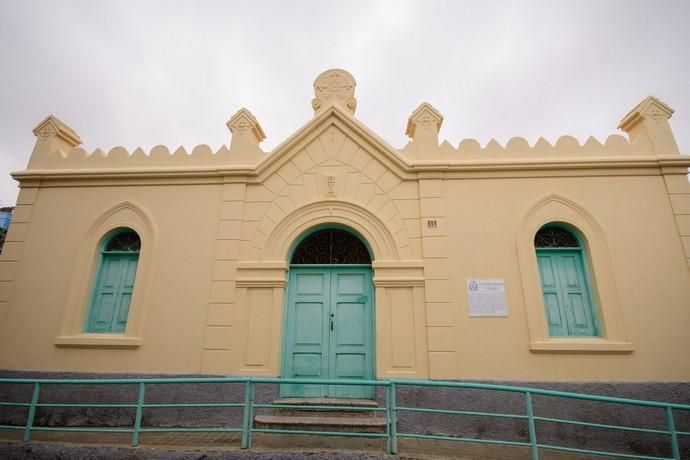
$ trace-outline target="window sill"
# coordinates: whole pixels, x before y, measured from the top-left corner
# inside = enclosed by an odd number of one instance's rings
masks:
[[[137,348],[142,344],[143,340],[139,337],[130,337],[117,334],[85,334],[70,336],[59,336],[54,339],[54,345],[58,347],[96,348]]]
[[[603,339],[580,339],[568,338],[566,339],[553,339],[546,341],[530,342],[529,346],[530,352],[541,353],[548,353],[550,352],[557,353],[632,353],[634,350],[633,344],[629,342],[611,341]]]

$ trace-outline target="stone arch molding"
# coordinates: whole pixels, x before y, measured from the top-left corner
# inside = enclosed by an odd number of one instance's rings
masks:
[[[408,176],[383,152],[372,145],[352,128],[344,125],[335,118],[330,118],[311,130],[306,138],[282,153],[272,154],[257,179],[247,184],[244,195],[241,243],[241,259],[253,261],[267,260],[266,246],[276,227],[291,214],[314,203],[349,203],[377,216],[392,238],[396,247],[394,258],[412,259],[421,257],[421,244],[419,240],[419,194],[417,181]]]
[[[142,333],[144,317],[144,308],[150,296],[151,274],[155,270],[157,230],[154,221],[142,206],[129,201],[116,204],[98,217],[85,234],[80,245],[69,288],[59,333],[54,342],[56,346],[97,347],[138,347],[142,342]],[[83,333],[83,327],[89,305],[90,297],[99,259],[99,249],[104,240],[113,230],[125,227],[130,228],[137,232],[141,240],[141,249],[125,334],[105,334]]]
[[[517,233],[517,248],[530,341],[530,349],[535,352],[557,351],[574,352],[633,352],[632,344],[628,340],[622,311],[614,277],[605,233],[593,215],[575,201],[560,195],[553,194],[546,197],[533,204],[523,218]],[[534,235],[543,225],[554,222],[564,223],[571,226],[577,230],[585,245],[592,280],[592,286],[600,320],[602,332],[602,338],[549,338],[540,279],[534,246]]]
[[[365,240],[372,252],[373,262],[396,261],[400,259],[398,248],[394,238],[386,226],[375,214],[356,204],[344,201],[331,200],[316,202],[305,205],[293,211],[277,224],[268,239],[261,253],[261,261],[287,261],[294,242],[299,240],[306,233],[316,227],[323,225],[341,225],[349,228],[360,234]]]

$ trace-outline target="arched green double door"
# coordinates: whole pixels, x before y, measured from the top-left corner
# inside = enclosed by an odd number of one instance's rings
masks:
[[[349,232],[337,229],[328,229],[313,233],[302,241],[293,254],[288,279],[285,326],[283,346],[283,376],[293,378],[340,379],[374,379],[374,344],[373,299],[371,259],[366,248],[360,240]],[[375,388],[345,385],[291,384],[281,386],[281,397],[375,398]]]

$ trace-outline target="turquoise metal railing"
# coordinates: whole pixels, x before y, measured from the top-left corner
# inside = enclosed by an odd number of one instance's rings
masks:
[[[0,379],[0,384],[32,384],[31,402],[0,401],[0,407],[28,407],[25,425],[0,425],[0,430],[22,430],[24,442],[29,442],[33,431],[95,432],[106,433],[132,433],[132,446],[139,446],[141,433],[184,432],[218,432],[241,433],[241,448],[251,448],[253,433],[290,434],[386,438],[389,453],[394,454],[398,451],[398,438],[411,438],[481,443],[529,448],[533,460],[538,460],[540,449],[601,456],[650,460],[680,459],[679,436],[690,436],[690,432],[676,430],[673,411],[690,411],[690,405],[618,398],[514,386],[461,382],[415,380],[334,380],[237,377],[233,378],[198,378],[62,379]],[[624,453],[575,448],[539,443],[537,422],[552,423],[668,436],[671,457],[643,456]],[[385,413],[386,433],[365,433],[253,428],[254,409],[286,408],[294,409],[365,410]],[[534,395],[596,402],[655,408],[664,411],[667,429],[652,429],[538,416],[534,414],[533,399]],[[305,384],[373,386],[385,388],[385,407],[305,406],[255,403],[256,384]],[[470,416],[522,420],[527,424],[528,441],[470,438],[454,436],[399,432],[397,420],[399,413],[414,413]],[[516,414],[398,406],[396,400],[397,389],[404,386],[465,389],[520,393],[524,396],[525,414]],[[42,407],[85,408],[122,408],[135,410],[134,424],[131,428],[97,427],[39,426],[34,425],[37,409]],[[143,411],[161,408],[236,408],[242,410],[242,424],[238,427],[178,427],[164,428],[142,427]],[[146,403],[146,385],[207,384],[213,383],[244,384],[244,401],[219,403]],[[107,403],[97,404],[40,402],[42,388],[49,385],[134,385],[138,388],[136,403]]]

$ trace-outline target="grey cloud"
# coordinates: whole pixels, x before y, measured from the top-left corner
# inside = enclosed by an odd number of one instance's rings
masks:
[[[17,190],[8,172],[24,168],[34,141],[31,128],[46,115],[52,112],[78,131],[89,150],[124,145],[130,149],[165,144],[172,148],[207,143],[215,147],[227,141],[226,119],[244,105],[258,117],[268,136],[263,148],[272,149],[311,117],[312,82],[318,73],[330,67],[344,67],[357,78],[358,117],[394,146],[405,145],[404,129],[407,117],[423,99],[433,104],[446,116],[441,135],[455,145],[463,138],[472,137],[485,144],[493,137],[504,143],[511,136],[523,136],[533,143],[541,135],[552,141],[568,133],[584,141],[590,134],[601,139],[614,132],[619,119],[642,98],[653,93],[678,110],[671,121],[682,152],[690,154],[690,88],[687,83],[690,67],[689,2],[622,1],[456,2],[447,1],[253,2],[200,1],[196,2],[24,1],[0,3],[0,176],[0,199],[3,204],[13,204]]]

